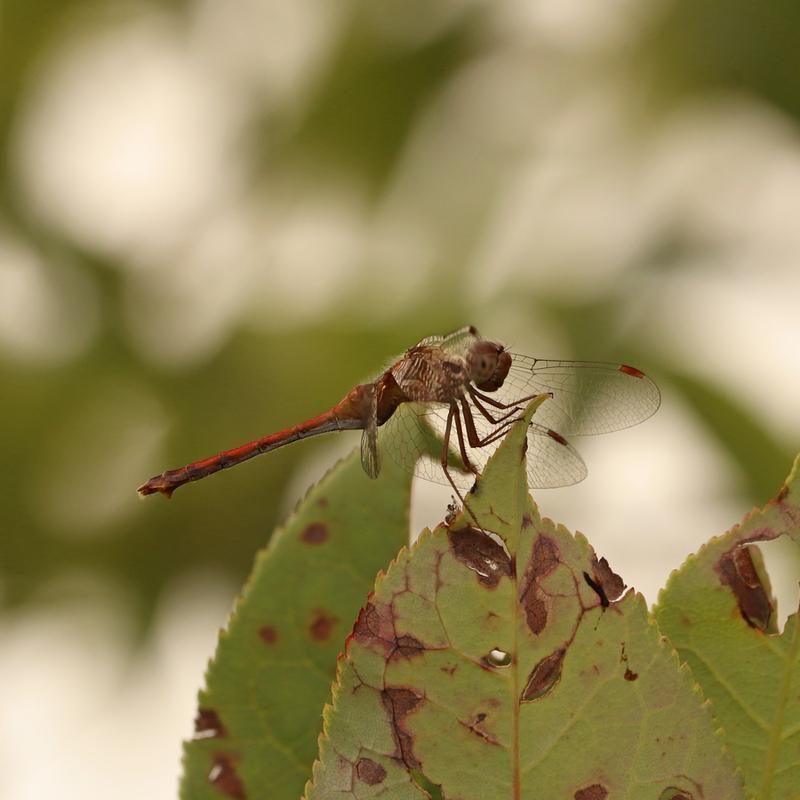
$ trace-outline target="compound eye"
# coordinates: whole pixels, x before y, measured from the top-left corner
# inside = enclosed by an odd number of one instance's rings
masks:
[[[510,368],[511,362],[511,357],[506,351],[500,351],[493,360],[482,356],[480,359],[480,365],[483,375],[474,375],[476,386],[483,391],[495,391],[502,386]]]

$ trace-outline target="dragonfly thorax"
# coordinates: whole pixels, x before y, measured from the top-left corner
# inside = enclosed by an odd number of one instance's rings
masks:
[[[510,354],[498,343],[482,340],[474,343],[467,352],[466,360],[471,379],[480,391],[495,391],[502,386],[508,374],[512,362]]]

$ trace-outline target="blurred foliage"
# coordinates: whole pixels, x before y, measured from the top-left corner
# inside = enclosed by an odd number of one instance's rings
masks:
[[[379,192],[396,163],[415,121],[430,99],[470,56],[471,18],[418,46],[402,45],[388,46],[385,40],[377,39],[357,13],[339,40],[330,70],[325,74],[304,118],[285,147],[270,148],[266,154],[268,165],[319,162],[362,177]],[[261,140],[268,141],[270,137],[266,131]]]
[[[662,388],[668,387],[678,393],[735,466],[741,478],[741,489],[753,503],[762,504],[775,492],[774,487],[780,485],[794,456],[794,449],[781,441],[742,403],[733,395],[715,386],[712,381],[699,375],[691,375],[659,356],[638,347],[635,337],[625,337],[621,330],[617,339],[606,336],[601,342],[604,349],[598,352],[597,332],[614,319],[617,310],[632,302],[631,292],[622,287],[615,294],[592,302],[571,304],[553,303],[544,305],[546,312],[566,327],[574,353],[591,353],[594,359],[619,360],[647,364],[649,372]]]
[[[712,91],[735,90],[749,92],[782,109],[796,119],[800,117],[800,84],[797,80],[797,60],[795,55],[800,47],[800,6],[792,0],[780,0],[759,4],[744,0],[674,0],[663,4],[663,10],[641,41],[642,51],[651,62],[658,86],[668,97],[688,93],[699,95]]]
[[[58,46],[62,36],[83,26],[88,28],[103,14],[123,14],[131,10],[132,5],[111,0],[72,0],[68,4],[57,0],[0,0],[0,152],[6,153],[8,132],[18,103],[23,100],[33,72],[51,49]],[[146,0],[152,7],[178,8],[186,4],[186,0]],[[1,158],[0,165],[0,191],[10,189],[5,172],[9,164],[6,158]]]
[[[94,570],[130,592],[144,631],[167,585],[182,571],[209,566],[229,572],[240,582],[251,568],[253,555],[279,520],[281,499],[298,464],[324,442],[309,441],[182,491],[170,504],[157,499],[128,510],[105,530],[84,536],[58,529],[42,512],[43,452],[73,425],[89,400],[101,400],[111,378],[147,387],[158,399],[168,421],[168,438],[153,472],[178,465],[275,430],[331,405],[354,383],[376,372],[389,357],[428,333],[446,331],[470,321],[480,305],[465,292],[466,271],[461,264],[443,260],[401,318],[356,312],[360,297],[347,309],[281,332],[259,330],[243,321],[214,353],[199,362],[171,370],[152,364],[132,343],[125,324],[122,266],[86,249],[40,219],[19,199],[9,152],[9,135],[38,67],[67,34],[137,8],[158,7],[180,16],[188,2],[135,3],[8,0],[2,3],[0,69],[0,221],[54,264],[67,261],[86,275],[100,296],[101,328],[91,348],[67,363],[49,366],[0,355],[0,409],[2,534],[0,538],[0,602],[15,607],[36,598],[50,581],[65,573]],[[331,168],[365,183],[376,206],[426,108],[465,64],[486,54],[486,9],[480,3],[450,24],[442,24],[428,36],[382,37],[364,22],[364,3],[349,4],[335,46],[300,120],[272,147],[269,112],[255,109],[248,144],[253,149],[253,179],[266,189],[272,173]],[[682,93],[738,88],[797,115],[800,99],[794,73],[797,7],[787,2],[757,8],[741,0],[697,4],[674,0],[641,37],[641,51],[629,53],[637,68],[647,63],[666,102]],[[534,319],[543,317],[573,345],[573,355],[596,358],[617,356],[646,365],[654,359],[619,321],[636,290],[621,287],[619,294],[588,304],[549,297],[512,284],[494,306],[495,315],[512,308]],[[657,380],[668,378],[682,392],[714,435],[724,438],[756,502],[785,469],[786,453],[730,399],[665,365]],[[81,451],[71,453],[73,471],[85,468]],[[633,264],[630,271],[647,272],[648,264]],[[465,179],[463,193],[475,190]],[[463,225],[465,240],[474,234]],[[363,303],[375,302],[365,291]]]

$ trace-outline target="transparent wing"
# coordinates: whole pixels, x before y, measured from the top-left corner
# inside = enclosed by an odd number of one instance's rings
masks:
[[[607,433],[635,425],[651,416],[660,406],[660,393],[655,384],[638,369],[620,364],[540,359],[512,353],[512,364],[502,387],[486,396],[511,407],[518,403],[520,412],[530,397],[541,394],[551,395],[537,410],[528,432],[527,472],[530,488],[549,488],[574,484],[586,477],[587,469],[580,455],[567,440],[566,436]],[[381,447],[401,466],[428,480],[449,485],[441,464],[442,444],[449,408],[445,403],[403,403],[382,429]],[[467,439],[467,425],[463,424],[465,452],[470,462],[480,473],[502,440],[501,434],[485,445],[483,440],[508,430],[500,419],[506,412],[484,403],[491,420],[467,398],[467,410],[474,423],[476,441],[471,447]],[[445,336],[426,337],[418,345],[438,347],[450,353],[464,354],[480,336],[474,327],[466,327]],[[464,470],[456,428],[453,424],[450,436],[447,464],[455,483],[465,491],[472,485],[475,475]],[[459,405],[459,414],[464,417],[465,409]]]
[[[381,429],[381,449],[403,468],[424,479],[449,486],[441,465],[442,439],[445,431],[448,409],[447,404],[404,404]],[[529,486],[533,488],[551,488],[574,484],[586,477],[587,469],[580,455],[562,436],[537,423],[532,423],[528,431],[527,470]],[[452,479],[463,493],[468,491],[475,479],[474,474],[464,471],[454,424],[449,443],[448,465]],[[480,473],[501,442],[501,438],[482,447],[472,447],[465,439],[465,448],[470,461]],[[500,426],[493,424],[470,405],[470,409],[478,437],[482,439],[498,431]]]
[[[404,403],[380,429],[380,449],[402,468],[428,481],[449,485],[441,466],[442,445],[448,411],[447,404],[419,403]],[[454,469],[451,473],[458,483],[458,475],[462,466],[457,447],[457,441],[454,434],[451,439],[448,463]],[[471,479],[465,485],[471,485]]]
[[[527,432],[527,471],[529,488],[554,488],[571,485],[582,481],[589,473],[581,456],[571,444],[559,433],[538,422],[540,412],[550,400],[546,400],[537,410]],[[470,402],[469,407],[479,439],[483,439],[502,429],[509,431],[508,427],[503,428],[503,423],[495,424],[488,420]],[[467,455],[480,472],[502,441],[502,438],[482,447],[467,447]]]
[[[443,336],[429,336],[419,342],[417,346],[427,346],[438,347],[448,353],[465,357],[467,352],[472,344],[480,339],[480,335],[474,326],[466,326]]]
[[[655,383],[636,368],[620,364],[539,359],[512,353],[512,365],[502,388],[490,395],[501,402],[512,403],[531,394],[552,393],[553,397],[545,401],[536,412],[535,418],[538,424],[566,436],[598,434],[616,431],[638,424],[653,415],[660,405],[660,393]]]
[[[361,460],[362,466],[365,472],[370,478],[374,479],[378,477],[380,470],[379,450],[377,444],[377,427],[373,428],[365,428],[362,434],[361,441]]]
[[[361,439],[361,463],[366,474],[371,478],[377,478],[380,470],[378,442],[377,407],[377,392],[374,384],[366,384],[367,411],[364,428]]]
[[[552,430],[536,423],[531,423],[528,433],[527,468],[528,483],[531,488],[555,488],[572,485],[578,483],[586,478],[588,470],[581,456],[564,437]]]

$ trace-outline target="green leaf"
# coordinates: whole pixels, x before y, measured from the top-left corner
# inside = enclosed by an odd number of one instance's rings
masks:
[[[752,543],[770,540],[785,534],[800,544],[800,456],[783,488],[763,509],[755,511],[724,535],[713,539],[672,575],[655,608],[656,619],[713,703],[715,716],[723,727],[727,743],[744,775],[748,795],[761,800],[784,800],[800,797],[800,636],[797,613],[790,617],[782,634],[776,632],[774,603],[759,551]]]
[[[364,475],[356,452],[329,472],[306,496],[285,526],[274,534],[268,546],[257,558],[253,573],[220,641],[207,673],[205,690],[200,692],[195,739],[185,744],[181,798],[194,800],[264,796],[266,791],[273,800],[300,797],[317,751],[317,738],[322,725],[321,710],[328,697],[342,643],[377,573],[407,540],[411,474],[385,458],[380,478],[372,482]],[[434,439],[416,442],[408,455],[434,447]]]
[[[469,510],[433,532],[426,531],[411,550],[404,549],[378,582],[356,624],[339,669],[331,706],[327,706],[319,757],[306,790],[308,800],[335,798],[529,798],[539,800],[622,798],[659,800],[742,797],[740,781],[717,733],[708,708],[690,675],[650,620],[642,597],[628,590],[603,560],[598,560],[585,538],[541,518],[527,493],[524,456],[527,426],[520,423],[509,433],[467,499]]]

